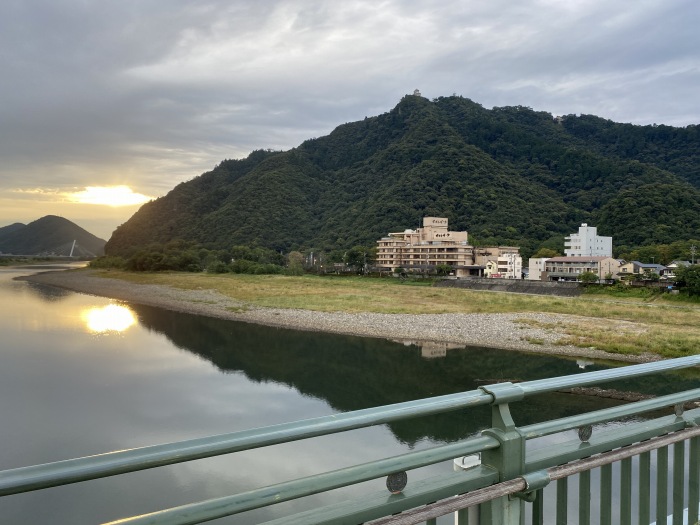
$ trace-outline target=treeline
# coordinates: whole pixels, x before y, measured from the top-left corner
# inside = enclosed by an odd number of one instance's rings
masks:
[[[286,253],[259,246],[236,245],[228,249],[211,249],[190,241],[176,240],[165,244],[152,243],[148,247],[135,250],[128,256],[102,256],[92,261],[90,266],[98,268],[117,268],[132,271],[184,271],[191,272],[267,274],[285,273],[300,274],[305,272],[328,273],[342,268],[359,273],[371,271],[376,259],[377,246],[357,245],[349,249],[327,251],[316,249],[301,251],[293,250]],[[700,238],[666,244],[633,247],[627,246],[616,247],[613,256],[619,259],[667,265],[676,260],[695,262],[700,261]],[[531,255],[535,257],[554,257],[563,255],[563,236],[554,239],[558,242],[544,242]],[[436,275],[447,273],[448,268],[436,268]],[[523,256],[523,263],[527,265],[528,257]]]
[[[127,257],[117,256],[106,256],[95,259],[89,265],[95,268],[115,268],[138,272],[149,272],[172,271],[222,273],[275,274],[282,273],[288,265],[288,257],[271,249],[259,247],[236,246],[228,250],[209,249],[188,241],[177,240],[164,244],[152,244],[145,248],[139,250]]]
[[[700,260],[700,240],[694,239],[686,241],[678,241],[668,244],[659,244],[635,247],[623,246],[615,247],[616,257],[628,261],[639,261],[645,263],[655,263],[664,265],[668,265],[673,261],[680,260],[694,262]]]
[[[171,271],[199,272],[215,268],[220,264],[226,264],[230,259],[230,253],[225,250],[212,250],[204,248],[192,242],[180,240],[175,240],[164,244],[152,243],[146,247],[136,250],[129,256],[109,255],[97,258],[90,262],[90,266],[94,268],[114,268],[132,271],[143,271],[148,272]]]
[[[255,274],[277,274],[300,275],[307,272],[316,273],[327,273],[337,270],[337,264],[345,270],[362,273],[374,263],[376,256],[376,247],[357,246],[345,251],[302,253],[298,251],[292,251],[285,254],[271,249],[258,246],[253,247],[240,245],[234,246],[228,250],[210,249],[188,241],[177,240],[164,244],[154,243],[133,253],[129,256],[102,256],[90,262],[92,268],[112,268],[138,272],[155,272],[168,271]]]
[[[296,250],[285,254],[262,247],[235,246],[228,250],[211,250],[180,239],[163,245],[153,244],[126,258],[119,256],[102,256],[90,262],[91,268],[112,268],[138,272],[178,271],[216,273],[301,275],[307,273],[325,274],[343,271],[361,274],[372,271],[376,256],[376,248],[358,245],[346,251],[302,253]],[[651,252],[658,255],[660,264],[667,264],[672,260],[684,260],[683,255],[699,241],[687,241],[652,247],[645,247],[631,252],[626,260],[639,260],[643,262],[654,262]],[[674,283],[685,297],[700,298],[700,263],[676,269]],[[435,268],[433,276],[447,275],[451,267],[444,266]],[[557,255],[545,248],[536,255],[551,256]],[[628,292],[631,288],[618,285],[618,292]],[[600,277],[591,273],[591,282],[597,281]],[[649,256],[651,261],[644,261]]]

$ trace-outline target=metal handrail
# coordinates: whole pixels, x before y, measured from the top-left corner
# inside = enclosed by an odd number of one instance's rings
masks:
[[[482,389],[384,406],[237,432],[139,448],[7,470],[0,472],[0,496],[25,492],[200,459],[376,425],[408,418],[419,417],[498,402],[495,394],[487,392],[487,386]],[[547,379],[536,380],[514,384],[506,383],[496,385],[503,389],[508,386],[523,397],[620,379],[625,379],[685,368],[700,364],[700,355]]]
[[[237,432],[139,448],[7,470],[0,472],[0,496],[25,492],[179,463],[340,432],[386,423],[411,417],[425,416],[475,406],[491,404],[493,397],[479,390],[454,394],[310,419]]]
[[[291,500],[340,488],[385,476],[394,473],[421,467],[452,459],[458,456],[472,454],[486,450],[498,448],[499,443],[496,439],[486,436],[478,436],[460,442],[409,453],[289,481],[230,496],[207,500],[130,518],[115,521],[105,525],[127,524],[132,525],[191,525]]]
[[[466,494],[435,502],[417,509],[404,512],[397,516],[381,518],[368,523],[365,525],[415,525],[468,507],[486,502],[498,497],[520,493],[528,489],[527,476],[522,476],[513,479],[476,490]],[[547,469],[542,472],[549,481],[554,481],[595,468],[607,465],[676,443],[700,436],[700,427],[694,427],[608,452]]]
[[[529,381],[517,384],[523,389],[525,396],[553,392],[559,390],[577,387],[581,387],[603,382],[626,379],[685,368],[700,365],[700,355],[659,361],[637,365],[627,366],[573,375]]]
[[[505,383],[487,386],[471,391],[276,425],[215,436],[206,437],[8,470],[0,472],[0,496],[35,490],[257,448],[407,419],[484,405],[502,405],[534,395],[577,387],[682,369],[700,364],[700,355],[682,358],[513,384]],[[401,455],[254,490],[245,493],[184,506],[113,523],[154,523],[183,524],[197,523],[373,479],[398,471],[409,470],[468,454],[498,449],[502,443],[493,435],[482,435],[451,444]],[[523,439],[539,437],[584,425],[612,420],[658,409],[700,398],[700,388],[689,391],[577,416],[523,427],[518,430]]]
[[[360,483],[398,472],[414,469],[459,457],[497,449],[501,443],[491,436],[482,435],[451,444],[396,456],[260,488],[243,493],[198,502],[111,522],[104,525],[192,525],[251,510]],[[653,449],[700,434],[700,426],[685,430],[681,427],[671,434],[651,437],[639,446]],[[482,489],[482,493],[492,498],[524,490],[512,482]],[[597,452],[595,461],[605,464],[600,458],[611,456],[602,450],[615,449],[619,436],[609,441],[605,441],[590,449]],[[572,463],[582,467],[588,464],[585,459],[577,459]],[[499,490],[500,485],[510,487],[512,491],[501,494]],[[615,461],[626,456],[617,448]],[[547,471],[558,472],[564,467],[550,467]],[[628,446],[624,450],[637,450],[638,446]],[[562,475],[554,474],[549,479],[559,479]],[[600,414],[609,412],[603,409],[592,414]],[[643,413],[635,407],[630,413]]]
[[[700,388],[688,391],[646,400],[630,405],[625,405],[550,421],[519,427],[526,439],[530,439],[542,437],[556,433],[577,428],[581,426],[607,422],[645,413],[664,408],[693,401],[700,399]]]

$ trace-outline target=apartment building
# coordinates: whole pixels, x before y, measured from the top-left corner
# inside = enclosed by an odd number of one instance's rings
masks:
[[[529,258],[529,265],[528,280],[537,280],[553,281],[564,280],[578,280],[579,275],[586,272],[596,273],[601,280],[610,274],[616,276],[620,266],[620,261],[612,258],[612,237],[597,236],[597,227],[590,227],[587,223],[582,223],[577,232],[565,237],[565,256],[549,258]]]
[[[599,279],[604,279],[606,275],[611,275],[616,276],[620,266],[620,261],[611,257],[599,256],[593,256],[591,257],[556,257],[550,258],[545,261],[545,268],[541,275],[541,280],[552,281],[576,281],[582,273],[590,272],[599,276]]]
[[[485,266],[484,276],[490,278],[522,279],[522,257],[520,256],[518,247],[500,246],[496,247],[474,247],[475,264]]]

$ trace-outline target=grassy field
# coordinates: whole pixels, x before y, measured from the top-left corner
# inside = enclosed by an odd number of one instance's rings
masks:
[[[564,322],[553,319],[551,323],[539,323],[538,326],[565,335],[562,344],[590,347],[617,353],[655,353],[669,358],[700,353],[700,304],[680,301],[672,296],[627,296],[618,292],[587,294],[575,298],[487,292],[450,288],[435,288],[428,282],[400,282],[396,279],[383,279],[356,277],[338,277],[218,274],[162,273],[131,273],[102,270],[99,275],[145,284],[160,284],[187,289],[214,289],[231,298],[256,306],[301,309],[329,312],[369,312],[403,314],[474,313],[508,313],[539,312],[577,316]]]

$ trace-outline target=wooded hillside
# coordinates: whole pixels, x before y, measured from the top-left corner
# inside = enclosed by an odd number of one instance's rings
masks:
[[[339,126],[327,136],[309,140],[286,152],[256,151],[243,160],[224,160],[211,171],[177,186],[165,196],[145,205],[113,234],[105,249],[109,255],[128,255],[145,245],[180,239],[197,242],[211,248],[226,249],[236,245],[256,245],[286,252],[293,249],[335,250],[362,244],[370,245],[389,232],[419,227],[422,216],[448,216],[451,230],[468,230],[472,243],[520,245],[525,256],[545,244],[563,248],[563,236],[576,231],[582,221],[597,226],[599,235],[613,236],[615,250],[696,238],[700,229],[700,132],[697,125],[684,128],[619,124],[590,115],[559,117],[522,107],[485,108],[463,97],[443,97],[432,101],[408,94],[388,113]]]

